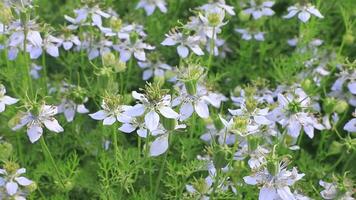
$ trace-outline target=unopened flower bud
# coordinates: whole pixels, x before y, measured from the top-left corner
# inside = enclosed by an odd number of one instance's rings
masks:
[[[125,72],[127,68],[127,67],[126,63],[121,61],[122,60],[117,60],[115,63],[114,67],[114,71],[117,73]]]
[[[6,142],[2,142],[1,144],[0,142],[0,160],[4,161],[10,159],[8,158],[12,155],[13,151],[13,148],[11,144],[11,143]]]
[[[346,112],[349,107],[348,103],[346,101],[342,100],[338,100],[334,108],[334,111],[339,114],[341,114],[345,112]]]
[[[351,32],[347,32],[345,35],[344,33],[343,40],[346,45],[352,45],[354,43],[355,39],[355,38]]]
[[[240,20],[240,21],[244,22],[249,20],[250,18],[250,14],[248,14],[243,11],[241,11],[240,13],[239,11],[238,17]]]
[[[0,22],[4,24],[9,24],[11,21],[13,17],[11,9],[9,7],[2,5],[0,5],[1,12],[0,13]]]
[[[102,61],[104,66],[106,67],[110,67],[116,64],[116,58],[114,54],[110,52],[106,53],[102,56]]]
[[[325,113],[330,114],[334,112],[335,111],[334,108],[337,102],[336,99],[332,98],[326,98],[323,103],[323,111],[324,109]]]

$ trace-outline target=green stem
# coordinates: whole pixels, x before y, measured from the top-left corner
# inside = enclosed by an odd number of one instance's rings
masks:
[[[44,136],[42,136],[40,140],[41,145],[43,152],[44,150],[45,157],[47,154],[47,156],[50,160],[58,177],[59,180],[63,188],[64,189],[65,189],[65,185],[61,177],[59,170],[51,153],[49,150],[44,138]]]
[[[213,37],[210,42],[210,49],[208,63],[208,71],[212,70],[211,69],[212,59],[214,54],[215,44],[215,37],[214,39],[215,31],[215,26],[213,29]]]
[[[214,179],[213,189],[210,198],[211,196],[211,200],[215,199],[214,198],[215,193],[217,188],[219,184],[219,180],[220,170],[222,169],[216,169],[216,173]]]
[[[154,193],[154,197],[157,197],[157,192],[158,192],[160,185],[161,180],[165,166],[167,158],[168,152],[168,148],[167,151],[164,156],[161,166],[158,177]],[[157,199],[159,198],[155,198]]]
[[[42,61],[43,75],[42,74],[43,80],[44,94],[48,95],[47,94],[47,70],[46,61],[46,57],[44,53],[42,55]]]
[[[132,70],[133,58],[130,58],[127,68],[128,72],[127,70],[127,75],[125,83],[125,87],[124,92],[126,93],[128,88],[128,84],[130,79]]]

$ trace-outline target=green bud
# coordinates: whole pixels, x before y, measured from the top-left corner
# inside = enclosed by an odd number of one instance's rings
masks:
[[[240,20],[240,21],[244,22],[249,20],[251,15],[244,12],[245,11],[240,11],[238,15],[238,17]]]
[[[334,112],[335,110],[334,108],[337,103],[336,99],[332,98],[326,98],[323,103],[323,111],[324,109],[325,113],[330,114]]]
[[[339,114],[341,114],[347,111],[349,107],[348,103],[346,101],[342,100],[338,100],[334,108],[334,111]]]
[[[8,7],[3,5],[0,5],[1,12],[0,13],[0,22],[4,24],[9,24],[11,21],[13,17],[12,13],[11,8]]]
[[[302,87],[304,91],[308,92],[312,91],[314,87],[312,86],[314,86],[312,81],[309,79],[304,79],[301,84]]]
[[[330,146],[328,152],[329,157],[331,155],[335,155],[340,154],[343,150],[343,144],[340,143],[336,141],[333,141]]]
[[[125,72],[127,68],[127,67],[126,63],[121,61],[122,60],[118,60],[117,62],[116,60],[114,67],[114,71],[117,73]]]
[[[110,67],[115,65],[116,63],[116,58],[114,54],[110,52],[109,53],[105,53],[102,57],[102,61],[104,66],[106,67]]]
[[[36,183],[34,182],[28,186],[27,187],[30,192],[32,192],[36,190],[37,190],[38,187]]]
[[[348,32],[345,34],[344,34],[343,38],[343,42],[347,45],[351,45],[355,42],[355,38],[352,33]]]
[[[12,155],[13,151],[13,145],[12,147],[11,143],[6,142],[2,142],[1,144],[0,142],[0,160],[4,161],[10,159],[8,158]]]

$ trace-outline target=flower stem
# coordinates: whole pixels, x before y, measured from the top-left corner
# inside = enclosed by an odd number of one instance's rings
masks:
[[[61,177],[60,173],[53,157],[50,151],[49,150],[47,145],[43,136],[42,136],[40,140],[41,145],[42,149],[44,152],[45,156],[47,156],[50,160],[54,168],[60,182],[63,188],[64,189],[65,189],[65,185]]]
[[[154,193],[154,197],[157,197],[157,193],[160,185],[161,180],[165,166],[167,158],[168,152],[168,148],[167,151],[165,153],[163,160],[161,164],[161,166],[158,177]]]
[[[215,27],[213,27],[213,33],[212,38],[210,42],[210,49],[208,63],[208,71],[212,70],[211,69],[212,59],[214,54],[215,44],[215,37],[214,39],[215,33]]]

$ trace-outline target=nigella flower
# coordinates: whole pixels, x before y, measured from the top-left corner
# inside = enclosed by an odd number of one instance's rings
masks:
[[[293,94],[289,93],[285,95],[278,94],[278,98],[279,106],[272,111],[269,115],[269,119],[279,123],[284,127],[287,127],[288,134],[295,138],[299,136],[301,129],[303,128],[306,134],[312,139],[314,135],[314,129],[322,130],[326,128],[313,116],[313,114],[308,112],[307,109],[311,109],[311,100],[301,88],[297,88]]]
[[[26,52],[28,52],[33,55],[30,57],[34,59],[35,55],[38,55],[38,50],[33,52],[29,52],[33,49],[30,47],[36,47],[41,49],[42,51],[42,47],[43,41],[39,31],[39,27],[34,20],[30,20],[26,22],[23,22],[19,20],[17,20],[10,24],[9,30],[13,30],[13,31],[8,40],[8,49],[9,47],[8,58],[11,60],[17,59],[16,58],[20,48],[22,51],[24,47],[24,43],[26,42],[27,46]],[[25,35],[25,31],[26,33],[26,38]]]
[[[271,9],[275,2],[273,1],[260,1],[250,0],[249,3],[249,5],[247,9],[243,10],[246,14],[251,14],[255,20],[260,18],[263,16],[271,16],[275,14],[275,12]]]
[[[155,47],[150,45],[143,42],[142,39],[137,39],[133,40],[129,38],[130,39],[127,39],[123,42],[117,45],[115,45],[113,46],[116,51],[120,52],[120,58],[123,62],[127,62],[132,56],[133,53],[134,57],[140,61],[146,61],[146,57],[145,50],[153,50],[156,48]]]
[[[155,63],[151,62],[152,61],[149,61],[145,62],[138,62],[139,67],[143,69],[144,70],[143,72],[142,79],[146,81],[147,80],[153,77],[157,77],[161,78],[165,76],[165,72],[167,71],[171,71],[172,69],[172,67],[167,64],[163,63],[159,61]]]
[[[196,36],[186,36],[182,34],[184,33],[177,32],[173,30],[168,34],[166,34],[166,38],[161,44],[161,45],[168,46],[173,46],[177,44],[179,44],[177,48],[178,55],[182,58],[186,58],[189,54],[189,47],[196,55],[200,56],[205,54],[204,53],[200,47],[199,45],[200,41],[200,37]]]
[[[299,5],[301,4],[296,4],[296,5],[288,7],[288,14],[283,17],[284,18],[289,19],[293,17],[298,14],[298,17],[301,21],[305,23],[310,19],[311,15],[313,15],[319,18],[324,18],[324,17],[316,7],[310,4],[305,4]]]
[[[233,6],[226,5],[226,4],[225,0],[220,0],[210,3],[205,4],[202,6],[198,7],[198,9],[200,9],[204,11],[210,10],[216,7],[218,7],[224,10],[225,10],[225,12],[232,16],[234,16],[235,15],[234,8]]]
[[[130,121],[126,123],[123,123],[121,127],[120,127],[117,129],[125,133],[131,133],[136,130],[137,135],[143,138],[146,138],[148,134],[148,129],[145,124],[144,119],[141,117],[136,117],[138,118],[132,117]],[[136,115],[131,112],[136,112],[132,110],[139,108],[138,107],[134,108],[133,106],[133,108],[127,111],[131,115]],[[138,114],[140,114],[139,112]]]
[[[209,197],[210,194],[213,190],[212,185],[213,187],[213,180],[211,176],[209,176],[204,179],[200,179],[196,180],[193,184],[187,184],[185,187],[187,191],[190,195],[198,198],[201,200],[207,200],[211,199]]]
[[[249,149],[249,144],[246,142],[244,142],[240,144],[240,149],[234,153],[234,160],[243,160],[248,157],[249,158],[248,163],[249,167],[252,169],[257,169],[267,163],[267,159],[266,158],[267,156],[270,152],[270,150],[264,147],[260,146],[253,150]]]
[[[97,5],[92,7],[88,7],[87,5],[82,8],[74,10],[76,17],[74,18],[65,15],[65,19],[71,23],[72,23],[68,28],[73,30],[78,28],[81,25],[91,25],[96,26],[99,28],[103,27],[102,26],[102,18],[109,18],[111,15],[101,10]],[[90,20],[87,19],[90,18]]]
[[[104,39],[103,40],[97,41],[92,42],[86,41],[81,42],[81,45],[76,47],[83,49],[86,49],[88,56],[89,60],[92,60],[96,58],[101,55],[111,52],[111,48],[114,42]]]
[[[27,134],[31,142],[33,143],[40,139],[43,133],[43,126],[44,126],[51,131],[58,133],[64,131],[62,127],[54,117],[58,112],[58,108],[55,106],[43,104],[37,108],[33,110],[22,113],[20,113],[19,118],[18,124],[17,124],[11,129],[14,130],[18,130],[22,128],[23,126],[27,125]]]
[[[26,172],[26,168],[20,168],[19,170],[17,164],[8,162],[10,163],[5,163],[5,169],[0,169],[0,193],[1,193],[1,187],[5,187],[4,188],[6,192],[4,193],[6,194],[0,194],[0,197],[3,195],[7,196],[7,197],[12,199],[13,198],[17,200],[21,200],[25,199],[25,194],[27,194],[21,191],[32,184],[34,184],[34,182],[27,178],[22,175]]]
[[[235,29],[235,31],[241,34],[242,34],[242,39],[249,41],[249,40],[254,39],[258,41],[263,41],[265,40],[264,35],[265,33],[264,32],[249,30],[251,29]]]
[[[115,98],[115,95],[114,97],[110,97],[106,98],[103,100],[101,105],[102,109],[95,113],[91,114],[89,114],[90,117],[96,120],[103,120],[103,125],[111,125],[115,123],[117,121],[124,123],[126,123],[130,122],[131,118],[128,116],[126,111],[130,108],[131,108],[131,106],[123,105],[120,104],[120,97]]]
[[[136,9],[143,8],[148,16],[152,15],[156,8],[157,6],[159,9],[162,13],[166,13],[167,11],[166,3],[165,0],[140,0],[140,1],[137,6]]]
[[[209,111],[209,105],[211,105],[215,107],[215,108],[219,108],[222,102],[228,100],[225,96],[221,94],[208,91],[203,85],[198,85],[195,94],[190,94],[185,86],[181,86],[180,91],[179,90],[180,94],[175,100],[175,105],[181,104],[180,107],[180,120],[184,121],[185,120],[189,118],[194,112],[195,111],[198,115],[199,117],[203,118],[207,118],[210,116]]]
[[[347,69],[347,67],[340,67],[342,66],[338,67],[340,71],[336,76],[337,76],[337,80],[334,83],[331,89],[333,91],[343,91],[344,86],[345,84],[348,90],[351,94],[356,95],[356,70],[351,68],[352,69]]]
[[[166,118],[171,119],[176,119],[180,116],[171,108],[171,95],[165,94],[160,94],[159,88],[157,88],[157,85],[148,84],[146,87],[146,93],[142,94],[135,91],[131,92],[134,99],[138,100],[138,104],[136,104],[135,109],[132,109],[127,112],[129,116],[139,116],[145,114],[144,120],[146,126],[151,132],[157,129],[160,123],[160,115]]]
[[[59,56],[59,52],[58,48],[61,42],[61,40],[51,35],[48,35],[43,41],[42,39],[40,43],[32,43],[27,46],[27,50],[30,54],[31,59],[36,59],[40,56],[41,56],[43,51],[42,48],[50,55],[53,57],[57,57]],[[41,40],[37,41],[39,42]]]
[[[345,191],[340,191],[339,187],[338,189],[338,185],[336,182],[328,183],[330,182],[325,182],[321,180],[319,182],[319,185],[323,187],[325,189],[319,193],[321,194],[321,195],[323,199],[330,200],[334,199],[345,200],[356,200],[352,196],[354,192],[353,193],[352,188],[345,188],[341,189]],[[346,191],[344,190],[346,189]]]
[[[4,85],[0,84],[0,113],[4,111],[5,111],[6,104],[7,105],[12,105],[18,102],[19,100],[6,95],[5,96],[6,92],[6,89]]]
[[[260,185],[262,186],[260,190],[259,196],[259,200],[268,200],[277,199],[288,200],[295,199],[293,194],[290,189],[290,186],[294,185],[294,183],[301,179],[305,174],[299,174],[296,168],[291,169],[293,170],[288,170],[285,163],[282,162],[277,164],[273,172],[271,169],[263,168],[255,173],[251,176],[247,176],[243,178],[245,182],[250,185]]]
[[[215,39],[217,38],[217,33],[218,35],[221,31],[221,27],[227,24],[227,22],[224,22],[225,14],[225,10],[219,7],[215,7],[213,8],[208,9],[202,14],[203,13],[199,13],[199,19],[201,20],[205,34],[208,38]]]
[[[63,46],[63,48],[67,51],[71,49],[74,45],[79,46],[81,45],[81,41],[80,41],[78,36],[72,34],[68,35],[64,34],[65,35],[60,36],[59,40],[60,42],[59,46]]]
[[[66,117],[67,122],[72,122],[75,116],[76,112],[83,114],[88,113],[89,111],[85,106],[84,104],[77,104],[73,101],[69,99],[63,99],[60,105],[58,105],[58,113],[64,113],[65,119]]]

